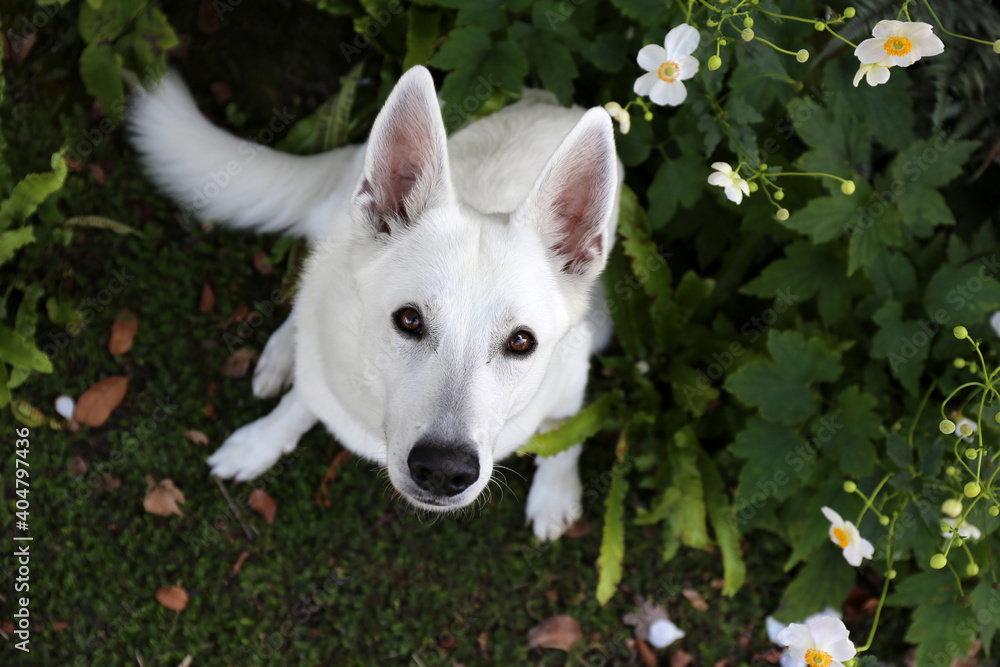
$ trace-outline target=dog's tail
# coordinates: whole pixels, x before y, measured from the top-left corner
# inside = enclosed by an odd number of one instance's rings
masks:
[[[156,89],[139,100],[129,112],[129,123],[133,142],[140,152],[143,165],[152,179],[191,213],[204,220],[219,219],[234,227],[266,232],[282,231],[316,240],[323,236],[327,222],[315,216],[317,206],[339,188],[350,192],[360,171],[364,152],[362,146],[349,146],[315,156],[296,156],[279,152],[249,140],[240,139],[212,125],[200,112],[178,73],[170,71]],[[275,117],[278,124],[288,120]]]

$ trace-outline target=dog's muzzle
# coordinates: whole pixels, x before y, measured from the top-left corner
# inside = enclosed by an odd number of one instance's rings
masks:
[[[411,478],[418,487],[436,497],[453,497],[461,493],[474,484],[479,479],[480,469],[478,456],[474,448],[469,445],[457,443],[445,443],[422,440],[416,443],[410,452],[407,462]]]

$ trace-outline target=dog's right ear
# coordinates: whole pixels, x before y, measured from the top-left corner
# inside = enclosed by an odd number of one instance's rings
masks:
[[[416,66],[407,71],[399,80],[374,123],[367,147],[362,175],[354,193],[353,203],[374,233],[391,235],[411,224],[425,209],[450,203],[453,197],[449,174],[446,134],[432,78],[427,68]]]

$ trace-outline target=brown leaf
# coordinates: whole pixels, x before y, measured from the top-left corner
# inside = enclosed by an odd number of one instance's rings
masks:
[[[69,171],[76,173],[78,173],[82,170],[83,166],[79,161],[68,155],[63,158],[66,164]]]
[[[74,413],[75,421],[89,426],[96,427],[103,425],[114,410],[119,406],[127,392],[129,381],[125,376],[116,375],[105,378],[91,387],[77,400]]]
[[[657,667],[658,663],[659,662],[654,649],[645,641],[640,638],[636,638],[636,645],[640,659],[642,660],[644,667]]]
[[[202,292],[200,297],[199,306],[199,312],[204,313],[210,312],[213,308],[215,303],[215,298],[214,291],[210,283],[206,281],[203,286]]]
[[[146,474],[148,488],[143,503],[145,511],[162,516],[169,516],[173,514],[184,516],[177,503],[186,503],[183,493],[175,487],[171,479],[164,479],[158,483],[152,475]]]
[[[261,275],[266,276],[271,275],[273,269],[268,254],[262,251],[255,254],[253,258],[253,263],[255,268]]]
[[[108,346],[110,353],[116,356],[124,354],[131,349],[133,342],[139,323],[134,313],[127,310],[122,310],[117,315],[112,325],[110,338]]]
[[[729,667],[735,660],[731,657],[727,657],[717,660],[713,665],[713,667]]]
[[[120,479],[112,475],[100,475],[102,491],[111,491],[119,489],[121,487],[121,483]]]
[[[72,460],[69,467],[70,474],[74,477],[78,477],[86,474],[88,467],[86,461],[81,456],[77,455]]]
[[[191,654],[187,654],[178,667],[189,667],[193,662],[193,657]]]
[[[234,311],[227,320],[224,326],[227,328],[232,324],[238,322],[242,322],[246,318],[250,311],[246,303],[242,302],[239,303]]]
[[[104,170],[101,165],[94,163],[88,163],[86,166],[97,183],[103,186],[105,183],[106,179]]]
[[[155,598],[160,604],[168,609],[179,612],[183,610],[187,605],[189,600],[189,596],[183,588],[174,586],[169,588],[163,587],[158,588],[155,593]]]
[[[690,588],[686,588],[682,590],[683,596],[688,600],[692,607],[701,612],[706,612],[709,610],[709,606],[703,597],[697,590]]]
[[[202,0],[198,14],[197,27],[203,34],[210,35],[218,31],[222,25],[222,20],[213,0]]]
[[[183,436],[195,444],[206,446],[210,443],[208,436],[199,430],[187,430],[183,432]]]
[[[578,538],[588,535],[591,529],[589,522],[582,520],[578,520],[567,529],[563,536],[567,538]]]
[[[583,637],[580,625],[573,617],[566,615],[559,615],[551,617],[529,630],[527,635],[529,648],[550,648],[562,650],[568,652]]]
[[[245,562],[251,554],[251,552],[247,550],[241,552],[237,560],[234,564],[231,571],[231,576],[237,575]]]
[[[264,491],[258,488],[253,490],[249,497],[249,507],[263,516],[268,525],[272,525],[275,515],[277,506],[275,501]]]
[[[232,378],[239,378],[245,376],[249,369],[251,362],[255,361],[258,357],[257,353],[246,347],[242,347],[230,356],[222,366],[221,372],[224,376]]]
[[[232,99],[233,93],[231,88],[228,83],[221,81],[217,81],[210,84],[210,91],[216,103],[223,105]]]
[[[328,486],[335,480],[339,467],[350,459],[352,455],[350,451],[343,449],[333,459],[321,482],[321,496],[328,499]]]
[[[677,649],[670,657],[670,667],[687,667],[693,660],[693,656],[682,649]]]
[[[18,65],[22,64],[27,57],[37,41],[38,35],[37,31],[33,31],[23,35],[13,34],[10,44],[14,61]]]

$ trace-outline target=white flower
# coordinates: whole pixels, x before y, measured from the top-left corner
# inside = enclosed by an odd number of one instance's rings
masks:
[[[964,520],[960,522],[958,518],[946,517],[942,519],[942,523],[946,524],[952,527],[962,539],[971,539],[975,541],[980,539],[981,535],[980,529]],[[951,539],[954,534],[950,531],[944,531],[941,536],[946,539]]]
[[[921,22],[905,22],[893,20],[882,20],[872,30],[873,38],[863,41],[854,52],[862,64],[880,63],[888,60],[887,66],[896,66],[907,67],[922,57],[938,55],[944,51],[944,44],[932,31],[932,25]]]
[[[628,134],[630,127],[630,114],[618,103],[613,101],[604,105],[604,107],[611,117],[619,123],[621,134]]]
[[[765,618],[768,638],[774,643],[779,644],[778,637],[788,626],[780,622],[771,615]],[[782,653],[780,660],[781,667],[808,667],[805,662],[792,658],[787,648]],[[811,621],[817,619],[827,616],[838,618],[842,617],[839,612],[827,606],[823,611],[806,618],[803,623],[807,624]]]
[[[73,398],[67,395],[60,395],[55,401],[55,406],[56,412],[68,420],[73,418],[75,407],[75,403]]]
[[[685,633],[681,630],[672,622],[668,620],[661,619],[653,623],[649,629],[649,643],[656,648],[663,648],[684,637]]]
[[[831,524],[829,531],[830,540],[843,549],[843,555],[849,564],[856,567],[862,564],[863,559],[871,559],[875,549],[870,542],[861,537],[857,528],[850,522],[844,521],[838,513],[826,506],[820,509]]]
[[[892,65],[889,58],[887,57],[880,61],[875,63],[862,63],[854,78],[853,84],[856,88],[864,76],[869,86],[874,86],[885,83],[889,80],[890,73],[889,69]]]
[[[791,658],[802,662],[811,667],[843,667],[843,661],[852,659],[856,654],[856,649],[849,639],[849,632],[842,621],[832,616],[809,619],[805,624],[792,624],[778,635],[778,641],[788,647]]]
[[[978,429],[976,422],[970,420],[964,417],[962,417],[954,422],[956,427],[955,432],[956,436],[962,438],[968,442],[972,442],[974,438],[974,434]],[[971,432],[966,436],[961,433],[962,427],[963,425],[967,425],[971,428]]]
[[[727,198],[737,204],[741,203],[744,194],[748,196],[750,193],[749,184],[734,171],[729,164],[722,162],[717,162],[712,164],[712,168],[717,171],[708,177],[708,183],[716,186],[723,187]]]
[[[694,52],[698,45],[700,37],[698,30],[687,24],[681,24],[668,32],[665,38],[664,47],[652,44],[643,47],[638,53],[637,62],[647,73],[639,77],[634,83],[634,92],[639,95],[648,96],[655,104],[677,106],[686,99],[687,91],[682,81],[689,79],[698,72],[699,64],[698,60],[690,54]]]
[[[1000,310],[997,310],[992,316],[989,322],[994,331],[999,338],[1000,336]]]

